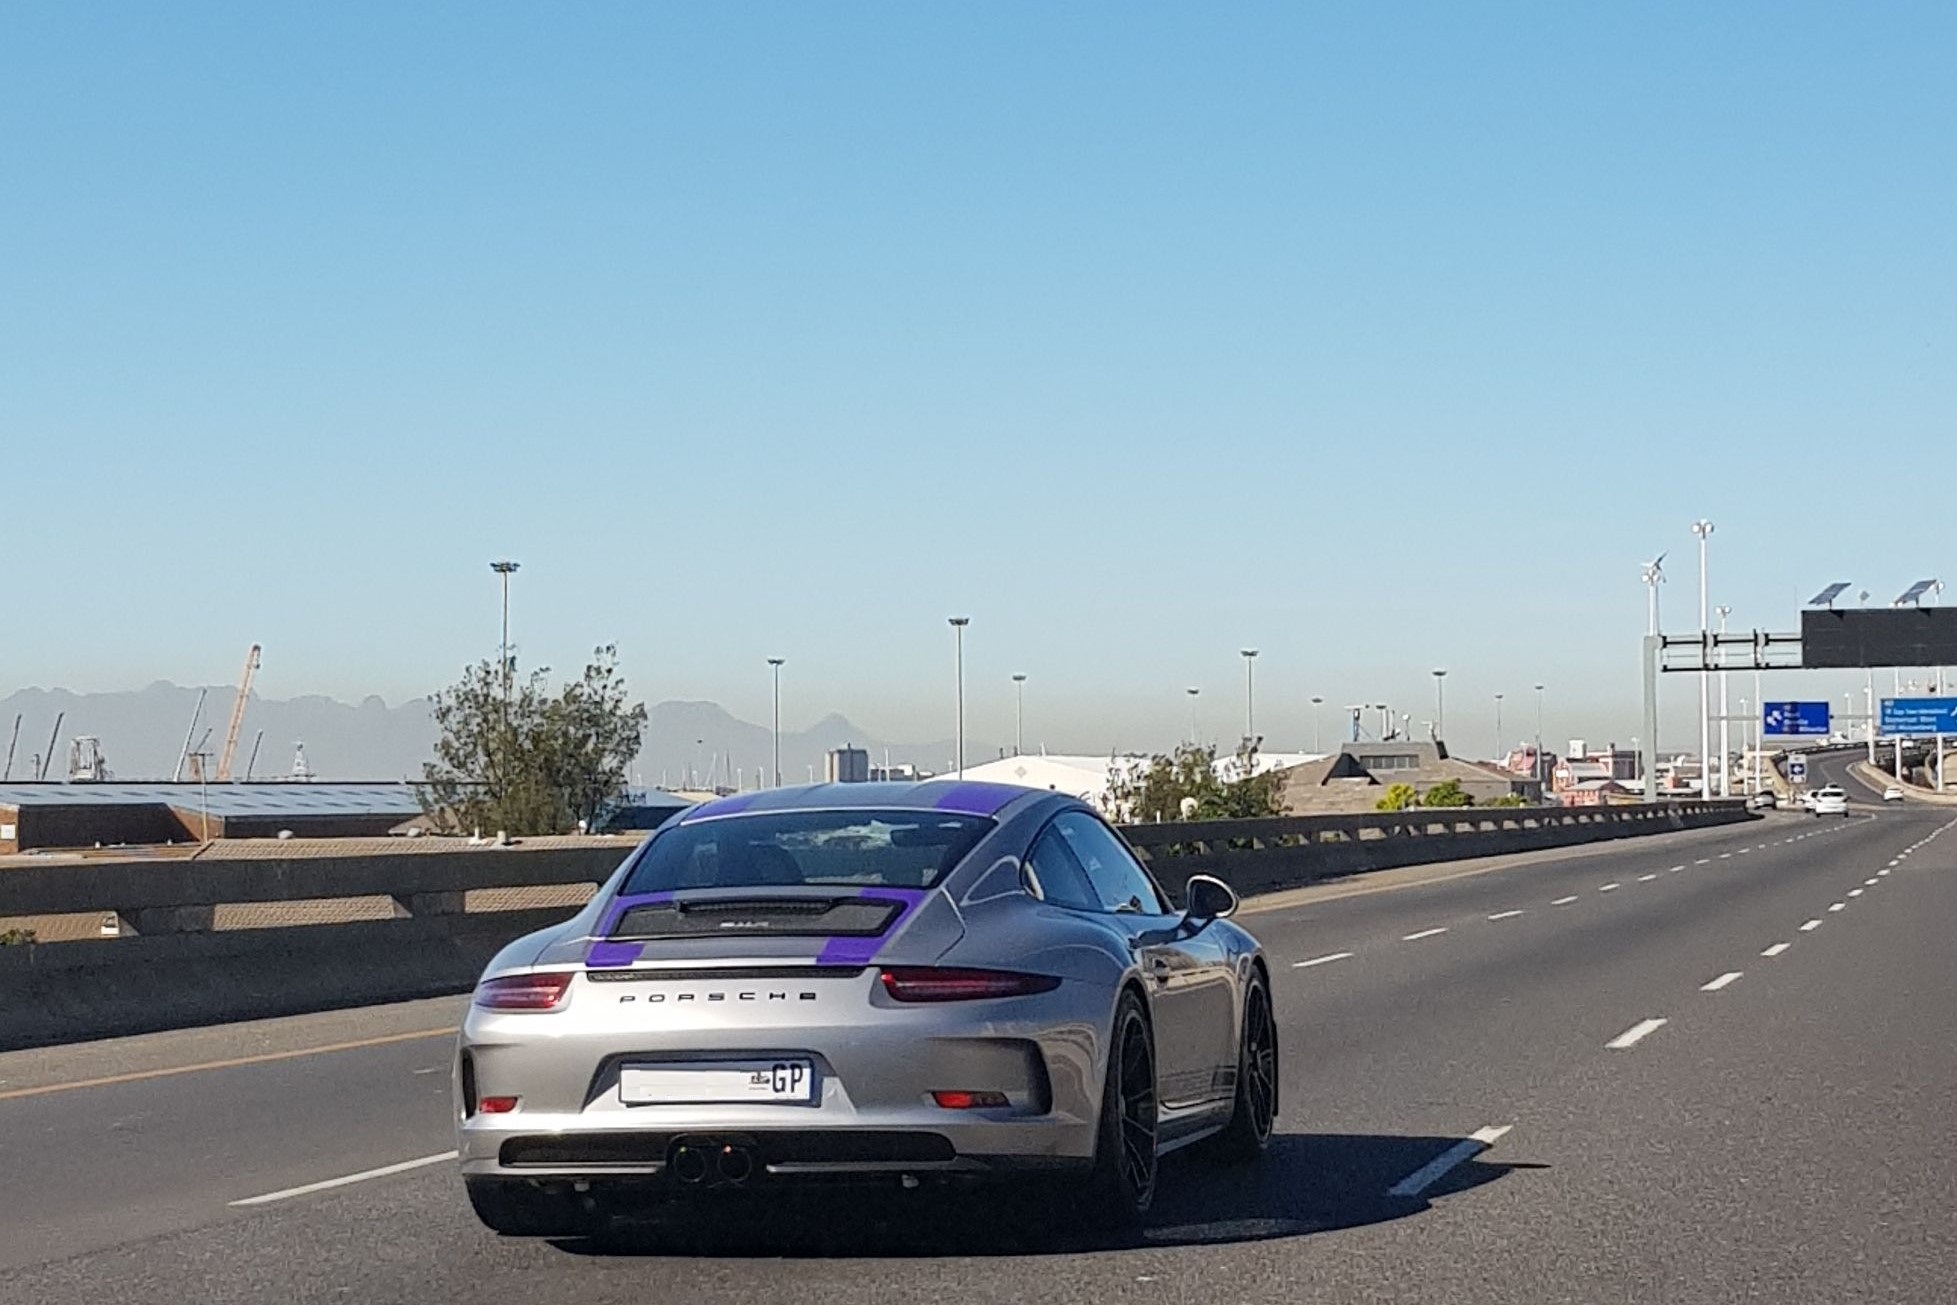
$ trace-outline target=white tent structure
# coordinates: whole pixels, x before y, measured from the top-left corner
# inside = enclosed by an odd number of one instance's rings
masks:
[[[1111,815],[1107,794],[1111,777],[1122,772],[1138,775],[1149,767],[1152,758],[1144,753],[1109,756],[1049,755],[1011,756],[964,768],[963,779],[999,783],[1063,793],[1084,801]],[[1261,774],[1319,759],[1319,754],[1291,753],[1259,753],[1252,773]],[[1243,777],[1235,756],[1218,758],[1214,764],[1216,775],[1226,783]]]

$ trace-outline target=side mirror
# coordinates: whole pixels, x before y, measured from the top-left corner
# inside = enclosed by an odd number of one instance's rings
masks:
[[[1221,880],[1207,875],[1194,875],[1187,882],[1185,892],[1185,917],[1196,922],[1227,918],[1236,912],[1239,902],[1238,896],[1230,886]]]

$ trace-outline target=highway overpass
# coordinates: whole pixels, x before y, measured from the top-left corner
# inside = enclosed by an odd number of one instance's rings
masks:
[[[124,1300],[442,1302],[771,1302],[1328,1301],[1485,1302],[1949,1300],[1957,1190],[1957,947],[1957,812],[1863,802],[1849,820],[1780,813],[1760,821],[1320,884],[1256,901],[1245,917],[1274,959],[1286,1088],[1279,1136],[1265,1166],[1249,1175],[1169,1160],[1164,1197],[1141,1236],[1099,1243],[1022,1201],[901,1191],[742,1208],[640,1228],[605,1244],[497,1242],[469,1216],[448,1152],[450,1035],[461,997],[0,1054],[0,1115],[9,1199],[0,1215],[0,1297],[27,1302]],[[1816,763],[1845,780],[1846,755]]]

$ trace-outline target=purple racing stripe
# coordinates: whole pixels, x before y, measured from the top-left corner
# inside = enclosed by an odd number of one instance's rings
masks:
[[[1010,802],[1025,795],[1028,790],[1015,786],[973,781],[956,783],[933,804],[934,809],[970,815],[991,816]]]
[[[763,796],[762,790],[709,801],[682,814],[679,823],[689,824],[699,820],[735,814],[745,810]]]
[[[671,901],[675,895],[672,890],[618,897],[607,909],[588,950],[585,963],[592,968],[610,968],[627,966],[636,961],[644,949],[644,942],[613,942],[608,938],[626,911],[637,906]]]
[[[816,964],[864,965],[870,962],[928,895],[928,890],[891,888],[866,890],[859,892],[853,900],[901,903],[902,909],[880,935],[872,937],[833,937],[824,944],[816,958]]]

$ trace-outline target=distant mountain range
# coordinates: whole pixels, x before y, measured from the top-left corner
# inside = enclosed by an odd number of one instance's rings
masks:
[[[248,703],[233,769],[235,777],[275,778],[291,774],[299,745],[318,779],[419,779],[422,763],[431,757],[435,735],[428,698],[415,698],[391,707],[373,695],[354,705],[318,695],[268,700],[254,695]],[[20,721],[10,778],[27,779],[61,717],[47,778],[66,778],[72,740],[93,735],[115,779],[169,779],[176,769],[201,689],[159,681],[141,690],[91,694],[29,688],[0,699],[0,749]],[[667,701],[650,708],[643,749],[630,779],[637,786],[752,783],[769,764],[771,742],[769,728],[738,719],[714,702]],[[782,779],[791,783],[822,776],[826,751],[849,744],[867,749],[875,766],[888,760],[941,773],[954,755],[954,742],[900,743],[876,738],[834,713],[806,730],[782,733]],[[219,753],[235,695],[233,686],[210,686],[190,742],[193,749]],[[997,747],[967,740],[968,761],[996,756]]]

